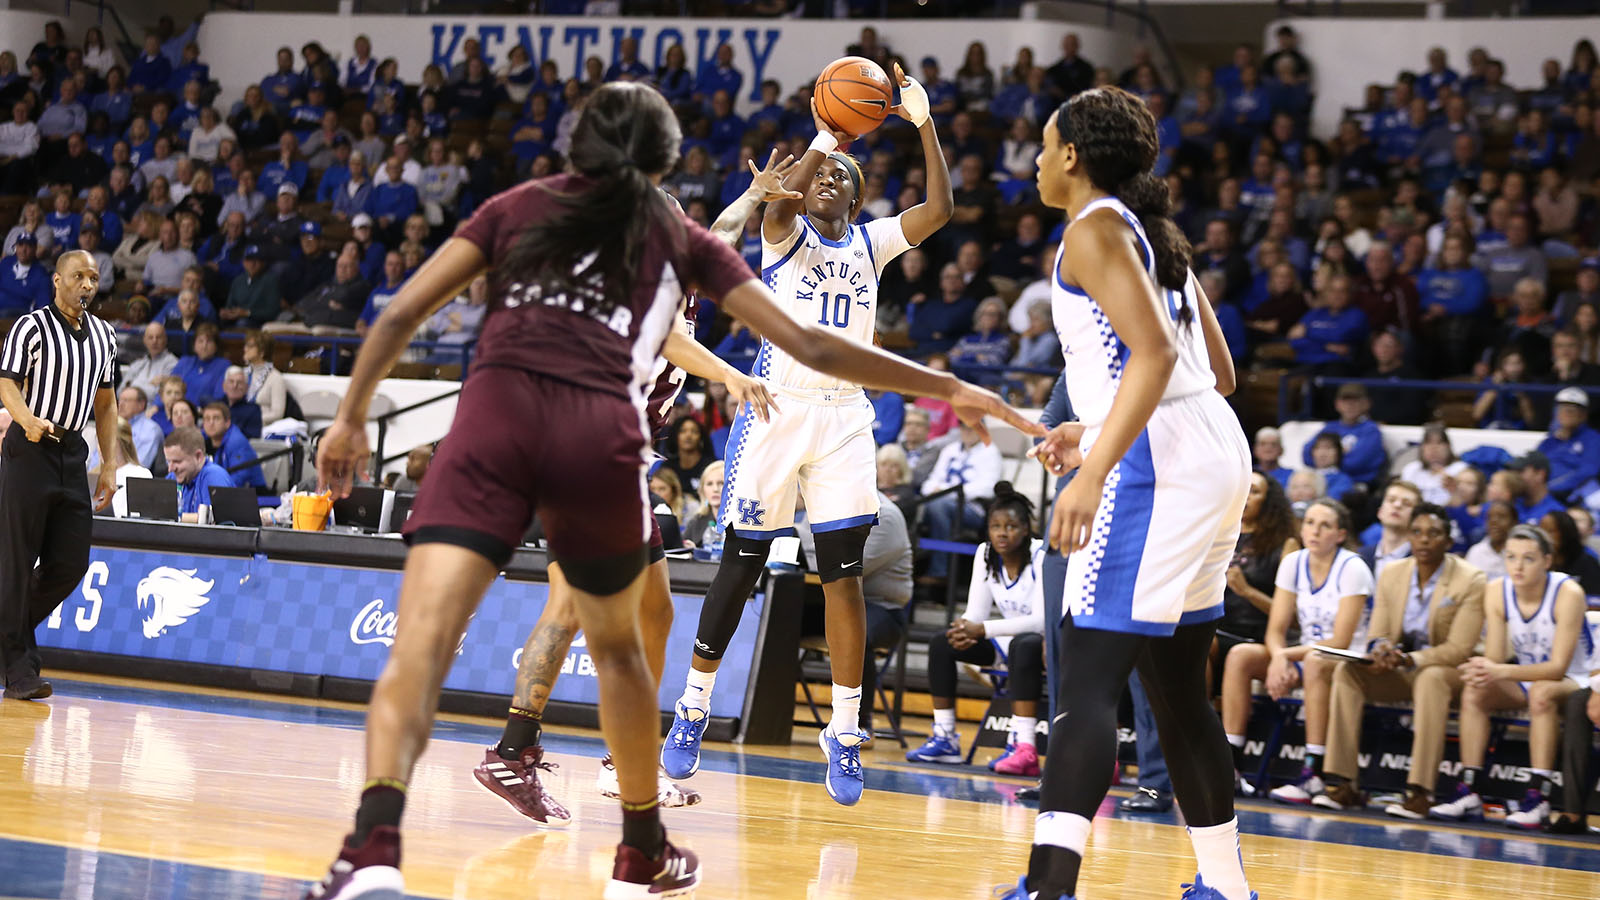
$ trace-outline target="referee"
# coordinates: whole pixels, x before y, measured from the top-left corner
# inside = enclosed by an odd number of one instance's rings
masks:
[[[99,269],[93,255],[77,249],[63,254],[55,265],[53,303],[20,318],[11,329],[0,352],[0,399],[13,421],[0,444],[0,661],[4,667],[6,699],[40,699],[51,695],[51,686],[41,679],[35,628],[74,590],[86,571],[89,559],[92,516],[87,479],[87,446],[80,433],[93,413],[103,460],[93,502],[96,509],[108,506],[115,491],[117,415],[114,391],[116,342],[113,327],[86,312],[99,288]]]

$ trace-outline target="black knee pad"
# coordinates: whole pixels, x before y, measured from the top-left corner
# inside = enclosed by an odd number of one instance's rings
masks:
[[[822,583],[826,584],[848,577],[861,577],[864,570],[864,547],[872,525],[859,525],[837,530],[815,533],[816,553],[815,567]]]
[[[648,546],[642,543],[636,549],[617,556],[579,561],[557,558],[568,583],[575,589],[592,595],[601,596],[616,594],[628,586],[648,566]]]
[[[720,660],[737,628],[743,605],[750,597],[764,569],[772,541],[744,538],[729,530],[724,539],[722,559],[706,595],[695,640],[695,654],[706,660]]]

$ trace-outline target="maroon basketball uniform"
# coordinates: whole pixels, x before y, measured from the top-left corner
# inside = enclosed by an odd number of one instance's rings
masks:
[[[430,469],[404,531],[409,540],[450,542],[476,550],[498,564],[506,562],[536,512],[540,515],[552,553],[557,560],[602,560],[635,551],[647,540],[651,523],[645,474],[651,453],[646,401],[667,331],[681,320],[684,294],[693,289],[715,299],[754,277],[737,252],[682,216],[683,240],[675,242],[671,228],[655,227],[646,235],[632,292],[607,313],[592,305],[602,294],[591,284],[565,293],[548,293],[542,284],[502,271],[494,281],[476,358],[463,390],[452,429]],[[557,213],[552,193],[582,190],[591,183],[584,176],[564,174],[526,183],[492,198],[455,234],[483,251],[490,271],[501,265],[528,225]]]

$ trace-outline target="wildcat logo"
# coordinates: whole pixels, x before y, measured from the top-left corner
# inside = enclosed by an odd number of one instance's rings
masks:
[[[215,584],[214,580],[205,580],[196,576],[197,569],[178,569],[161,565],[139,581],[136,592],[137,604],[143,618],[143,634],[148,639],[153,639],[185,623],[211,600],[207,595]]]
[[[392,648],[396,632],[398,613],[384,610],[385,602],[382,598],[375,598],[355,614],[349,632],[350,641],[357,646],[378,643]],[[469,617],[468,629],[464,630],[455,652],[459,656],[464,652],[465,638],[471,622]]]

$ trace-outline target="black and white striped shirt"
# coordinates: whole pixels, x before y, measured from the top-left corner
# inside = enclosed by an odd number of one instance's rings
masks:
[[[53,303],[18,319],[6,338],[0,356],[0,376],[20,382],[25,402],[35,416],[53,424],[57,429],[80,432],[92,417],[95,394],[99,388],[115,389],[117,340],[112,325],[85,312],[79,329],[75,330]]]

